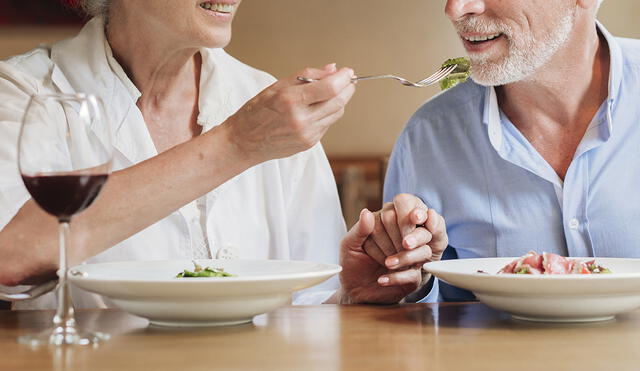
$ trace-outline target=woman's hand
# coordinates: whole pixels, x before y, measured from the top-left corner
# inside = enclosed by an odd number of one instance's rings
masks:
[[[258,163],[277,158],[287,157],[310,148],[318,142],[330,126],[343,116],[345,107],[355,92],[355,85],[350,81],[355,72],[348,68],[338,69],[332,64],[320,69],[308,68],[289,78],[276,82],[248,102],[235,114],[224,123],[229,131],[229,139],[235,144],[239,154],[251,162]],[[311,84],[297,81],[297,75],[320,80]]]
[[[344,303],[396,303],[425,284],[426,278],[421,269],[424,263],[439,260],[448,243],[448,239],[444,219],[434,210],[429,208],[417,197],[405,193],[394,197],[394,202],[385,204],[381,211],[374,213],[363,210],[358,221],[344,238],[341,244],[340,262],[343,268],[340,277],[342,286],[339,300]]]

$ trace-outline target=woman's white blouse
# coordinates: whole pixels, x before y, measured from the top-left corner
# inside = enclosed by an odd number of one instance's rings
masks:
[[[334,178],[322,148],[319,144],[308,151],[283,159],[269,161],[249,169],[205,195],[201,200],[174,212],[165,218],[87,261],[87,263],[130,260],[189,259],[193,257],[192,243],[205,243],[212,257],[236,257],[250,259],[289,259],[337,263],[339,242],[345,231]],[[49,47],[43,46],[0,63],[0,229],[5,226],[29,198],[18,172],[16,154],[20,122],[30,95],[54,92],[74,93],[81,92],[93,93],[101,97],[106,108],[106,116],[114,132],[116,152],[114,160],[114,170],[126,168],[158,154],[136,103],[141,94],[114,58],[104,35],[102,19],[96,18],[89,22],[75,38],[62,41]],[[219,124],[235,112],[247,101],[275,81],[270,75],[252,68],[231,57],[223,49],[201,49],[203,60],[201,74],[198,122],[206,131]],[[294,304],[318,304],[330,297],[339,284],[335,278],[321,285],[294,295]],[[102,297],[72,288],[73,302],[80,308],[109,306]],[[14,308],[54,308],[55,299],[52,293],[30,302],[18,302]]]

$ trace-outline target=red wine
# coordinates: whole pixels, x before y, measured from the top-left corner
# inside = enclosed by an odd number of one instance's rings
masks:
[[[32,197],[45,211],[57,217],[62,222],[70,222],[71,216],[87,208],[96,198],[107,179],[108,174],[93,174],[91,175],[52,175],[22,176],[23,181]]]

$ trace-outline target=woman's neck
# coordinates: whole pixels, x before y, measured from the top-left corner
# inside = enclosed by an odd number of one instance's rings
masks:
[[[125,17],[112,16],[109,20],[109,24],[106,33],[115,58],[142,94],[142,98],[146,103],[158,104],[177,95],[192,94],[197,94],[201,59],[198,48],[182,46],[177,40],[164,37],[139,21],[130,20]]]

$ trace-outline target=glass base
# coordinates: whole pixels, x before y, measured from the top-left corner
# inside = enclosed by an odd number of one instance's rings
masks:
[[[18,343],[31,346],[36,346],[53,345],[57,346],[66,345],[90,345],[100,343],[106,341],[110,338],[109,334],[98,332],[93,333],[85,331],[80,331],[73,327],[59,327],[54,329],[49,329],[36,334],[27,335],[18,337]]]

